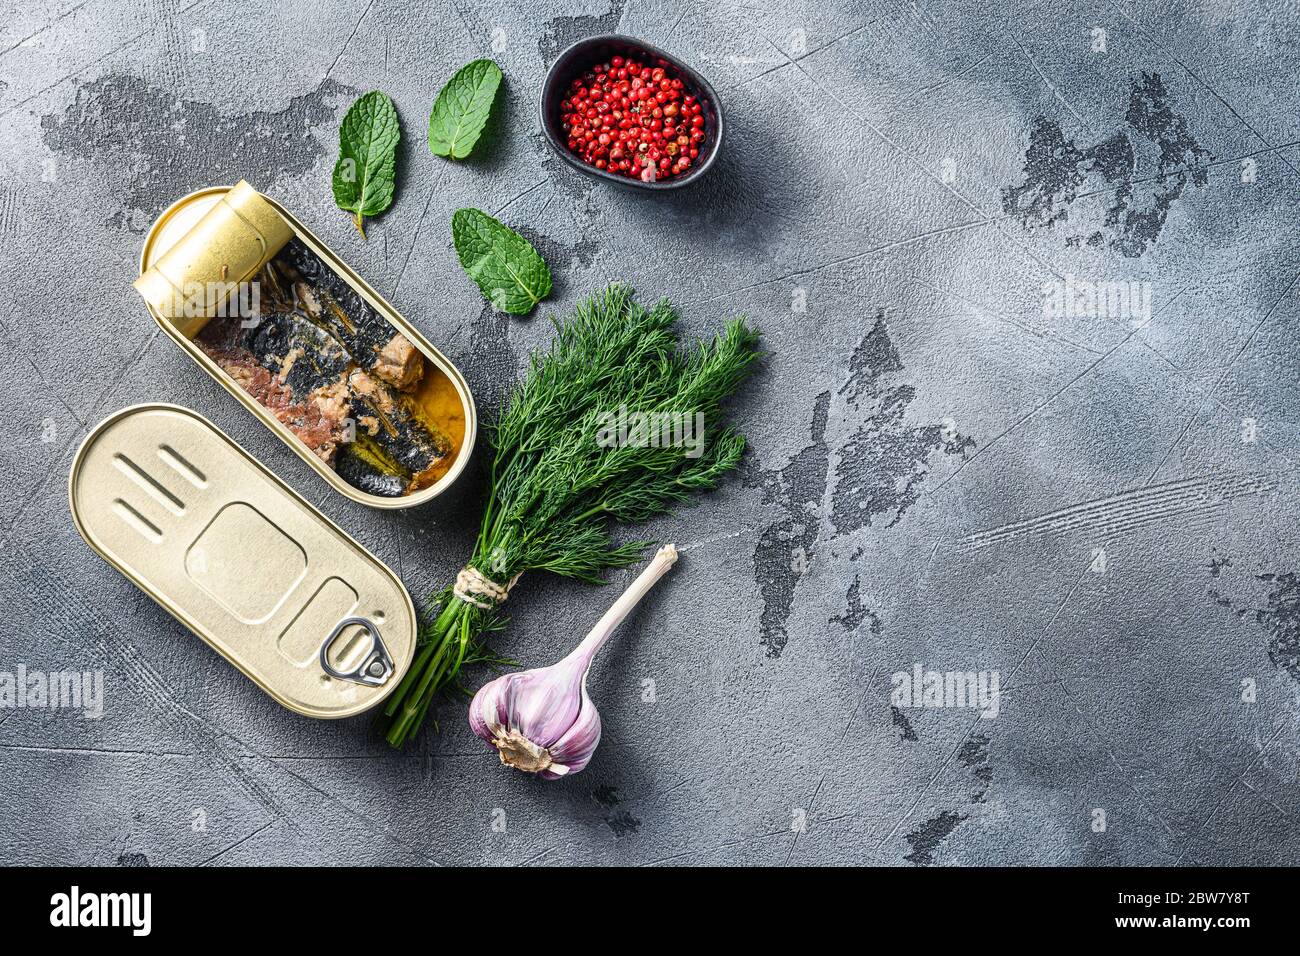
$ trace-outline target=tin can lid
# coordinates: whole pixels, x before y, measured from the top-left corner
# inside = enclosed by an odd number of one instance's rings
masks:
[[[394,689],[410,663],[416,642],[417,620],[410,596],[392,571],[199,414],[174,405],[150,404],[126,408],[98,424],[78,450],[70,476],[70,505],[76,527],[95,551],[284,706],[308,716],[327,718],[350,716],[376,705]]]
[[[240,285],[249,280],[294,236],[293,230],[273,206],[246,181],[242,181],[213,200],[198,219],[164,251],[155,251],[155,259],[134,282],[135,288],[162,319],[174,322],[187,337],[195,335]]]

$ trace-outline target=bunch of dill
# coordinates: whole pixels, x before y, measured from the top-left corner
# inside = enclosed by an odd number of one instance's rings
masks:
[[[566,322],[555,321],[557,333],[548,354],[534,354],[524,382],[513,391],[490,435],[492,459],[488,500],[475,547],[467,566],[506,590],[524,572],[542,570],[599,584],[603,570],[637,563],[650,542],[615,545],[610,534],[614,524],[643,522],[713,488],[741,460],[746,440],[726,424],[722,404],[749,375],[758,356],[758,332],[737,318],[722,333],[689,349],[680,349],[674,328],[678,316],[665,300],[648,309],[635,301],[631,289],[615,284],[578,306]],[[498,602],[471,593],[469,601],[448,586],[436,599],[437,617],[422,630],[415,660],[384,708],[388,743],[399,748],[417,732],[436,693],[457,686],[460,669],[470,663],[511,663],[493,654],[483,637],[504,625]],[[642,412],[685,416],[704,425],[702,445],[602,441],[600,433],[621,406],[629,417]]]

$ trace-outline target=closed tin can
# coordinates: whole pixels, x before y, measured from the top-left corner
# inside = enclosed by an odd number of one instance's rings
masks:
[[[392,571],[203,417],[179,406],[147,403],[112,414],[92,430],[75,456],[69,480],[70,509],[78,531],[96,552],[286,708],[316,718],[342,718],[379,704],[397,685],[412,660],[417,636],[417,617],[408,593]]]
[[[476,438],[477,420],[473,398],[461,372],[392,306],[279,203],[242,182],[234,187],[205,188],[180,199],[163,213],[148,231],[135,284],[156,322],[173,341],[271,429],[339,493],[352,500],[377,508],[405,508],[426,502],[448,488],[465,468]]]

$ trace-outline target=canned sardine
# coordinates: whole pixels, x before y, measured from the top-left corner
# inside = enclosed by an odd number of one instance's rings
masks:
[[[151,228],[142,254],[141,275],[135,284],[165,332],[340,492],[352,499],[375,507],[406,507],[426,501],[442,492],[464,469],[476,436],[476,415],[471,393],[458,370],[379,295],[278,203],[243,182],[234,187],[201,190],[175,203]]]

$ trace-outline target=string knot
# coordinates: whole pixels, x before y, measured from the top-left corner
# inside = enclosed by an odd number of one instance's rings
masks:
[[[496,582],[472,566],[466,566],[458,572],[453,590],[454,596],[464,602],[483,610],[490,610],[506,601],[510,591],[518,580],[522,573],[516,575],[504,584]]]

